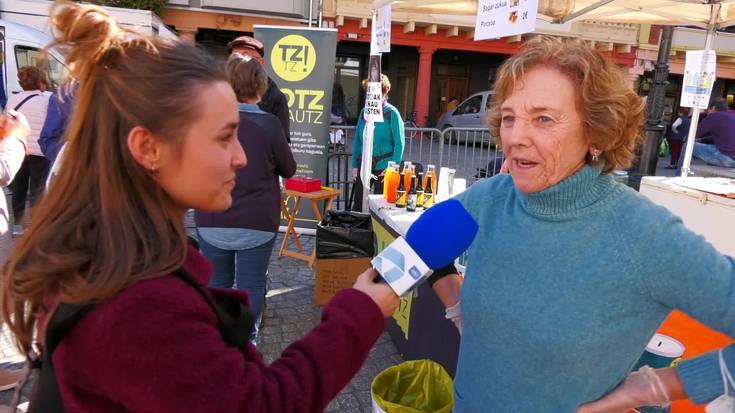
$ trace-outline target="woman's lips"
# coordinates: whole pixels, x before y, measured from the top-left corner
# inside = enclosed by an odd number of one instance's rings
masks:
[[[524,169],[529,169],[535,167],[539,163],[528,160],[519,158],[514,158],[513,161],[514,165],[519,168]]]

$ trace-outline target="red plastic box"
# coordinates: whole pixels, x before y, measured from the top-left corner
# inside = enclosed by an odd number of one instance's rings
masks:
[[[291,190],[301,192],[313,192],[321,190],[321,180],[317,178],[311,178],[300,176],[295,176],[291,178],[285,180],[285,188]]]

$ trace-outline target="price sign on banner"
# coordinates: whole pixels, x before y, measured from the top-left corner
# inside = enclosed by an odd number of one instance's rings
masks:
[[[535,30],[536,17],[538,6],[538,0],[479,0],[474,40],[480,40],[498,38],[532,32]]]
[[[713,49],[708,51],[686,51],[686,58],[680,106],[707,110],[713,85],[716,79],[715,71],[716,69],[716,54]]]
[[[375,28],[375,43],[374,48],[379,53],[390,53],[391,29],[391,5],[389,4],[378,9],[374,17],[373,24]]]

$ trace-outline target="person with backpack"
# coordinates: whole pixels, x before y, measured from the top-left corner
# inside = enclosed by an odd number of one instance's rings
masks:
[[[379,179],[372,183],[373,193],[382,193],[382,177],[390,161],[400,164],[403,156],[405,141],[404,122],[397,108],[388,102],[388,97],[391,87],[390,79],[385,75],[381,73],[382,105],[383,122],[376,122],[374,130],[373,143],[372,174]],[[355,210],[362,210],[362,195],[364,186],[359,177],[359,169],[363,153],[363,141],[365,125],[363,108],[363,115],[358,117],[352,160],[352,176],[354,180],[355,189],[354,198],[355,202],[353,208]],[[367,89],[367,78],[361,82],[363,89]]]
[[[23,91],[19,93],[11,95],[8,100],[7,107],[24,114],[30,125],[30,133],[27,139],[27,150],[28,154],[11,184],[12,194],[12,206],[15,224],[13,232],[22,232],[23,221],[25,214],[27,200],[30,200],[30,207],[34,206],[42,194],[51,163],[44,155],[39,144],[39,139],[47,114],[49,102],[49,94],[41,92],[43,73],[36,66],[24,66],[19,69],[18,78]]]
[[[0,129],[2,133],[0,137],[0,187],[7,187],[20,169],[26,157],[26,138],[30,133],[30,127],[24,115],[9,108],[0,118]],[[13,245],[13,239],[10,227],[10,216],[5,198],[3,195],[0,199],[0,266],[4,264]],[[12,389],[23,376],[23,371],[0,368],[0,391]]]
[[[253,310],[255,324],[251,340],[256,343],[265,300],[268,266],[280,223],[281,191],[278,178],[288,179],[296,172],[296,162],[277,117],[260,109],[257,104],[267,89],[268,78],[264,68],[252,57],[235,53],[227,61],[226,69],[230,83],[238,98],[240,126],[238,130],[238,141],[248,152],[248,166],[237,171],[232,206],[225,212],[196,211],[195,216],[198,236],[203,254],[213,263],[214,271],[210,286],[218,288],[237,288],[247,291]]]
[[[321,322],[289,347],[269,366],[249,340],[254,321],[246,292],[230,289],[208,289],[213,267],[187,239],[184,216],[188,209],[224,211],[231,207],[236,171],[247,164],[247,157],[237,137],[239,122],[237,98],[220,63],[195,46],[162,37],[143,36],[123,28],[100,6],[58,1],[50,8],[55,43],[66,51],[66,62],[78,84],[61,167],[43,200],[37,206],[31,225],[17,244],[3,270],[0,310],[22,352],[27,354],[36,377],[30,403],[30,412],[271,412],[322,411],[358,371],[385,327],[385,318],[396,310],[399,299],[388,285],[373,282],[378,273],[370,269],[359,276],[353,288],[342,290],[325,306]]]

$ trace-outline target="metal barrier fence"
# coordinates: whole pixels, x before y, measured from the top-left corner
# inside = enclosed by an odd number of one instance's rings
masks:
[[[468,187],[478,179],[492,176],[498,173],[503,161],[503,153],[486,129],[458,128],[448,128],[443,131],[433,128],[405,128],[406,137],[403,160],[421,163],[424,167],[429,164],[435,164],[437,168],[446,167],[456,169],[455,177],[466,179]],[[345,209],[348,205],[353,185],[352,172],[352,155],[354,146],[355,126],[332,125],[328,150],[328,172],[327,185],[338,189],[341,193],[333,205],[337,209]]]
[[[332,125],[330,129],[330,142],[328,145],[328,161],[327,186],[340,190],[340,196],[333,201],[333,208],[337,210],[342,210],[347,209],[351,192],[354,184],[352,177],[352,151],[355,133],[355,126],[350,126]],[[337,133],[341,130],[341,136]]]
[[[441,137],[442,133],[439,129],[429,128],[406,128],[405,133],[406,137],[404,149],[403,160],[421,164],[425,167],[429,164],[433,164],[439,167],[441,163],[441,158],[443,150]]]
[[[430,128],[406,128],[406,144],[404,152],[404,159],[422,163],[423,165],[434,164],[439,168],[445,166],[456,170],[456,177],[467,179],[468,186],[477,180],[497,174],[502,164],[503,156],[502,152],[486,129],[448,128],[443,131]],[[355,126],[332,125],[332,131],[342,130],[342,139],[333,138],[328,145],[328,176],[326,185],[340,190],[341,194],[333,203],[333,208],[337,210],[346,209],[353,184],[352,177],[352,155],[354,142]],[[188,234],[196,237],[193,210],[189,210],[184,218]],[[5,192],[6,197],[10,206],[9,192]]]
[[[440,154],[439,164],[456,170],[456,177],[465,178],[468,186],[480,179],[496,175],[500,171],[504,158],[502,150],[486,128],[481,129],[469,128],[447,128],[442,133],[442,150]]]

